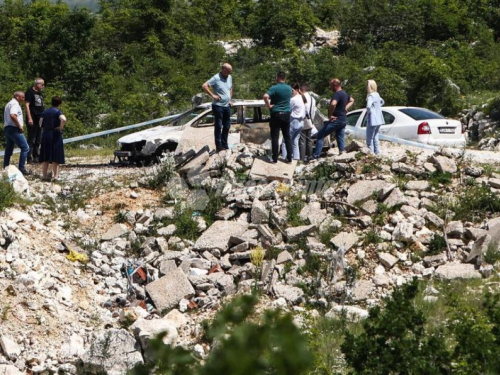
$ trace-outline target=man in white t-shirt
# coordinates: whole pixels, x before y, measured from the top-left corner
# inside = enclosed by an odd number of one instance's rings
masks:
[[[21,150],[19,161],[19,169],[23,175],[28,175],[32,173],[25,169],[26,160],[29,152],[29,147],[23,133],[24,129],[23,115],[21,105],[25,98],[25,93],[22,91],[16,91],[14,94],[13,99],[7,103],[4,113],[4,133],[6,141],[6,145],[4,159],[4,168],[9,167],[11,157],[14,149],[14,145],[17,145]]]
[[[306,126],[302,130],[299,142],[300,155],[300,159],[304,161],[306,158],[311,156],[313,152],[313,142],[312,138],[313,134],[313,129]],[[305,104],[306,112],[309,116],[309,117],[313,122],[316,112],[316,102],[315,98],[311,96],[309,92],[309,87],[307,83],[303,83],[300,88],[301,92],[307,100]]]

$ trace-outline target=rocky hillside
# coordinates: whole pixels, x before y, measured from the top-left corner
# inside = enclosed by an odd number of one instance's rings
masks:
[[[479,164],[446,151],[435,153],[387,145],[383,158],[371,157],[361,143],[351,142],[345,155],[336,155],[334,151],[313,164],[295,166],[278,163],[276,170],[269,170],[262,160],[266,150],[246,145],[226,154],[188,153],[182,158],[166,157],[161,165],[148,168],[66,167],[59,183],[40,182],[36,177],[30,178],[30,195],[0,215],[0,284],[2,293],[0,336],[1,349],[0,370],[10,374],[83,373],[123,374],[137,364],[151,359],[150,339],[160,332],[167,332],[163,342],[191,349],[197,358],[204,358],[212,349],[202,341],[204,319],[210,319],[232,295],[262,291],[261,308],[279,308],[293,313],[299,326],[307,309],[308,316],[332,316],[346,311],[353,319],[367,317],[367,308],[376,304],[394,288],[416,277],[426,279],[487,278],[496,273],[500,238],[500,175],[495,164]]]

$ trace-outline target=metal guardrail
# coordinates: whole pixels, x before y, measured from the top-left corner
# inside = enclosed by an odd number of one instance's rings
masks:
[[[97,137],[116,133],[128,130],[134,129],[153,124],[161,122],[168,120],[171,120],[181,115],[176,113],[176,115],[172,115],[160,118],[139,123],[122,127],[94,133],[65,139],[63,141],[64,144],[76,142],[91,139]],[[0,156],[4,156],[5,152],[4,150],[0,151]],[[21,149],[15,149],[13,153],[19,153]]]

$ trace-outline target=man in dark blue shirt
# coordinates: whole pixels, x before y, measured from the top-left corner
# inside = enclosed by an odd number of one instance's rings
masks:
[[[346,113],[354,103],[354,99],[350,96],[342,89],[340,79],[335,78],[330,81],[330,87],[334,92],[328,112],[328,121],[322,129],[317,134],[317,140],[315,150],[311,159],[315,159],[319,158],[323,146],[324,138],[334,132],[336,137],[337,142],[340,153],[343,153],[345,148],[345,129],[347,121]]]

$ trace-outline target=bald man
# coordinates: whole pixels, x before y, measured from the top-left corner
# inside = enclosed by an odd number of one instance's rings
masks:
[[[202,89],[213,99],[212,108],[215,123],[214,130],[214,134],[216,149],[217,152],[229,149],[228,142],[228,136],[231,124],[230,115],[231,117],[231,101],[233,93],[232,86],[232,78],[230,74],[232,70],[231,64],[225,63],[222,66],[221,71],[215,75],[202,85]]]
[[[330,88],[335,92],[331,100],[328,112],[328,121],[322,129],[317,134],[317,138],[316,147],[314,153],[310,159],[316,159],[320,156],[323,146],[323,142],[325,137],[335,132],[338,147],[340,153],[345,153],[345,129],[347,121],[346,115],[349,108],[353,105],[354,101],[353,97],[347,94],[342,88],[340,80],[337,78],[333,78],[330,82]]]

